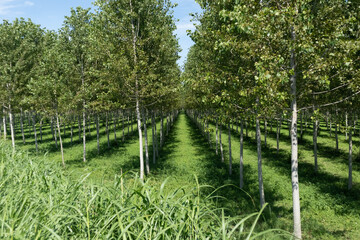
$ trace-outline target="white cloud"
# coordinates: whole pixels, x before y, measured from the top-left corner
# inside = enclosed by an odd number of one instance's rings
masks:
[[[24,4],[26,6],[32,6],[35,4],[33,2],[29,1],[25,1]]]
[[[30,1],[20,2],[17,0],[0,0],[0,15],[6,15],[11,14],[14,10],[15,9],[26,7],[30,7],[34,5],[34,3]]]

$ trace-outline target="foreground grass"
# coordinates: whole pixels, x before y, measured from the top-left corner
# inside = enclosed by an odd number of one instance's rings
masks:
[[[254,234],[253,230],[261,213],[250,214],[246,218],[225,216],[224,211],[215,207],[211,199],[217,196],[212,194],[205,196],[201,194],[203,186],[198,184],[193,188],[185,190],[181,187],[168,191],[164,191],[166,181],[156,188],[147,182],[141,183],[136,176],[133,181],[123,182],[122,176],[117,176],[112,186],[106,187],[85,183],[86,177],[74,181],[66,177],[60,167],[50,162],[45,158],[34,158],[22,152],[13,153],[11,148],[4,143],[0,143],[1,152],[0,173],[0,239],[7,239],[224,239],[251,239],[263,236],[270,231]]]

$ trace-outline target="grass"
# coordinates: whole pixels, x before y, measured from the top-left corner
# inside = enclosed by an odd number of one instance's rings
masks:
[[[224,209],[224,216],[243,218],[259,209],[257,174],[257,155],[254,129],[249,127],[249,137],[244,139],[244,175],[245,191],[239,190],[239,134],[232,130],[233,175],[228,177],[228,141],[227,131],[224,130],[222,136],[226,158],[225,163],[221,163],[220,157],[215,154],[214,143],[210,146],[192,121],[184,114],[180,114],[166,139],[164,147],[160,150],[160,158],[157,164],[151,164],[151,174],[147,179],[147,185],[152,188],[158,189],[165,180],[167,181],[163,191],[167,194],[173,192],[181,187],[186,192],[192,192],[197,186],[194,176],[197,176],[198,181],[201,186],[212,186],[202,188],[202,194],[204,198],[216,189],[215,196],[211,198],[211,203],[215,209]],[[331,138],[323,125],[322,130],[318,139],[319,171],[314,173],[312,137],[311,129],[307,129],[299,148],[299,169],[302,223],[304,239],[360,239],[359,219],[359,184],[360,180],[359,163],[355,161],[353,165],[353,187],[352,191],[347,191],[347,150],[348,146],[344,134],[340,134],[340,152],[335,152],[334,133]],[[121,141],[121,127],[117,130],[118,141],[114,142],[112,124],[110,124],[111,142],[111,148],[107,148],[107,139],[103,126],[101,130],[101,150],[99,156],[96,149],[96,133],[94,128],[87,143],[88,155],[88,163],[82,163],[82,143],[78,140],[70,144],[69,129],[65,141],[65,158],[67,166],[63,173],[75,180],[84,175],[92,173],[84,182],[89,185],[93,184],[110,187],[117,182],[121,169],[125,172],[139,172],[138,142],[136,132],[127,134],[124,142]],[[265,199],[269,204],[256,227],[255,231],[259,232],[272,228],[278,228],[292,232],[292,203],[290,173],[290,142],[285,124],[281,130],[280,143],[280,153],[276,153],[276,138],[275,129],[268,133],[267,146],[262,148],[265,195]],[[47,151],[45,162],[51,162],[60,165],[60,154],[51,141],[50,128],[44,130],[44,138],[40,146],[40,156]],[[20,142],[21,137],[18,129],[17,146],[34,154],[34,142],[29,139],[25,146]],[[135,184],[132,174],[125,174],[125,183]],[[214,125],[210,125],[212,140],[215,141]],[[358,134],[353,140],[356,147],[360,141]],[[152,156],[152,147],[150,142],[150,156]],[[270,235],[276,238],[282,238],[277,235]],[[161,129],[158,121],[157,130]],[[147,136],[151,136],[150,128]],[[73,135],[78,138],[77,131]],[[223,213],[218,212],[218,217]],[[270,123],[267,130],[270,131]],[[355,152],[359,151],[355,146]]]
[[[45,157],[37,158],[20,151],[14,153],[9,145],[0,142],[1,153],[0,172],[0,239],[134,239],[237,239],[241,238],[252,239],[264,236],[272,231],[255,233],[254,228],[263,209],[258,213],[254,213],[244,218],[226,216],[222,210],[216,207],[211,199],[218,196],[212,194],[204,196],[202,192],[203,187],[197,181],[194,188],[185,190],[182,186],[165,192],[166,181],[155,187],[147,182],[141,182],[136,175],[132,182],[124,180],[122,176],[117,176],[112,186],[106,186],[86,183],[87,176],[75,181],[69,179],[59,165],[49,162]]]

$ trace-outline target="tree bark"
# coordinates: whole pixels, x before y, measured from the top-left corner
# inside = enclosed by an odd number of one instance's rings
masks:
[[[35,116],[31,111],[32,121],[34,134],[35,140],[36,152],[38,152],[38,148],[37,135],[35,120]]]
[[[163,115],[161,110],[161,114],[160,116],[161,120],[160,133],[160,148],[162,148],[164,135],[163,132],[164,127],[162,126],[164,125],[163,120]]]
[[[99,116],[100,115],[96,114],[96,123],[97,137],[97,149],[99,155],[100,153],[100,147],[99,132]]]
[[[60,145],[61,152],[62,162],[63,167],[65,168],[64,153],[63,149],[63,145],[61,136],[61,132],[59,118],[57,110],[56,112],[57,128],[58,130]]]
[[[314,152],[314,158],[315,170],[316,172],[318,171],[318,167],[317,150],[317,134],[318,136],[317,130],[318,120],[316,119],[313,124],[313,140],[314,150],[313,154]]]
[[[10,126],[11,135],[12,145],[12,146],[15,151],[15,134],[14,130],[13,117],[12,111],[11,104],[9,104],[9,118],[10,124],[9,122]]]
[[[295,54],[295,50],[291,50],[291,67],[294,73],[290,78],[291,86],[292,103],[291,104],[292,111],[291,132],[291,178],[292,184],[293,206],[293,211],[294,233],[295,237],[299,239],[302,237],[301,230],[300,204],[299,184],[298,173],[298,150],[297,127],[297,104],[296,93],[297,95],[296,88],[296,71]],[[295,32],[293,27],[291,32],[292,36],[292,40],[295,41]]]
[[[220,146],[221,158],[221,162],[224,163],[224,155],[222,141],[222,124],[220,124],[219,133],[219,142]]]
[[[352,129],[350,126],[349,131],[349,167],[348,184],[348,189],[350,190],[352,187],[352,153],[353,149],[352,138]]]
[[[229,150],[229,174],[231,177],[232,173],[232,156],[231,141],[231,126],[229,122],[228,124],[228,134]]]
[[[145,114],[146,110],[143,110],[143,121],[144,129],[145,145],[145,155],[146,159],[145,157],[146,170],[146,174],[150,174],[149,156],[148,145],[147,127],[146,122],[146,116]]]
[[[257,146],[258,164],[258,178],[259,186],[260,200],[260,204],[261,208],[264,206],[265,202],[264,190],[263,183],[262,166],[261,147],[261,137],[260,122],[258,117],[256,117],[256,132]]]
[[[117,120],[116,113],[113,114],[113,119],[114,133],[114,137],[115,143],[117,141],[116,130],[116,122]]]
[[[110,141],[109,136],[108,121],[108,112],[106,112],[106,128],[107,140],[108,148],[110,148]]]
[[[218,141],[218,121],[216,117],[216,155],[218,155],[218,144],[219,146]]]
[[[154,117],[154,113],[152,113],[151,116],[152,132],[152,139],[153,155],[153,164],[156,164],[156,149],[155,134]]]
[[[240,137],[240,188],[242,189],[244,185],[243,178],[243,120],[241,120]]]
[[[23,111],[21,107],[20,120],[21,130],[23,142],[25,144],[26,143],[24,131],[23,122]]]

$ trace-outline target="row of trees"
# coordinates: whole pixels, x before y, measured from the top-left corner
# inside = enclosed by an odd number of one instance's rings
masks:
[[[34,117],[36,113],[41,115],[43,119],[55,120],[62,154],[61,122],[73,122],[74,118],[81,119],[83,151],[83,161],[86,162],[86,126],[89,117],[99,119],[99,115],[106,115],[110,112],[121,114],[123,120],[133,113],[136,119],[139,138],[140,178],[144,178],[143,139],[142,122],[147,118],[172,112],[177,106],[180,70],[177,65],[179,48],[177,40],[173,33],[175,25],[171,10],[173,6],[170,1],[156,0],[142,1],[126,0],[116,1],[96,0],[95,4],[97,8],[95,12],[88,9],[77,8],[71,10],[71,15],[66,17],[62,28],[56,32],[43,29],[29,20],[17,19],[13,22],[5,21],[0,25],[0,93],[0,99],[4,114],[9,116],[12,144],[15,149],[14,114],[19,114],[20,124],[23,125],[22,117],[24,112],[28,112]],[[142,115],[149,111],[148,117]]]
[[[190,114],[195,118],[199,117],[224,124],[230,129],[230,123],[240,121],[242,141],[243,127],[249,118],[255,118],[258,159],[258,176],[261,207],[265,202],[262,174],[260,120],[266,125],[268,121],[288,120],[291,140],[291,175],[293,200],[294,234],[297,238],[301,239],[301,232],[298,167],[298,113],[303,123],[302,117],[308,117],[310,111],[313,122],[313,133],[315,170],[317,170],[317,138],[320,118],[324,118],[335,124],[336,139],[342,115],[345,120],[350,144],[351,145],[352,124],[356,119],[351,116],[359,106],[360,80],[360,47],[359,34],[360,6],[357,2],[333,0],[325,1],[302,0],[298,1],[266,1],[258,0],[242,1],[236,0],[218,1],[198,0],[203,10],[203,14],[197,17],[199,24],[191,35],[195,43],[189,53],[183,76],[187,109],[193,109]],[[351,176],[351,149],[349,159],[349,187]],[[241,162],[243,158],[241,150]],[[301,123],[301,134],[303,129]]]

